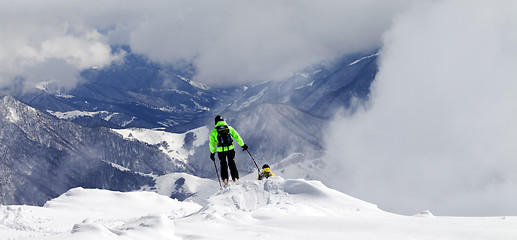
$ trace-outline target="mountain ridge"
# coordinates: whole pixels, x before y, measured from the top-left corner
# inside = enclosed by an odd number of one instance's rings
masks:
[[[90,128],[80,126],[72,122],[56,119],[16,100],[13,96],[5,96],[0,99],[0,136],[2,159],[0,163],[0,200],[2,204],[31,204],[40,205],[50,198],[55,197],[72,187],[79,186],[103,188],[117,190],[136,190],[145,185],[154,185],[154,180],[150,177],[138,173],[145,173],[162,174],[175,171],[189,171],[188,167],[180,162],[175,163],[152,146],[135,141],[131,142],[123,139],[120,135],[102,127],[94,130]],[[111,165],[110,162],[124,167],[132,171],[124,171]]]

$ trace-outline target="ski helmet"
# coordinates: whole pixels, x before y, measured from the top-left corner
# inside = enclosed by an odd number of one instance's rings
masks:
[[[222,117],[223,116],[217,115],[214,120],[215,122],[216,125],[219,121],[224,121],[224,118]]]
[[[263,169],[268,168],[270,168],[268,164],[264,164],[262,167]]]

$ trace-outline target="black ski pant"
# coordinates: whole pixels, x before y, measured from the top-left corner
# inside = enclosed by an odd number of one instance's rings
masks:
[[[233,180],[238,179],[239,177],[238,171],[234,160],[235,156],[235,152],[233,149],[228,151],[218,152],[218,157],[220,161],[221,169],[221,177],[223,180],[228,179],[228,166]]]

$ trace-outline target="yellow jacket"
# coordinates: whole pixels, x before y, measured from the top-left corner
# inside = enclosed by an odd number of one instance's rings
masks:
[[[275,174],[271,172],[270,168],[263,168],[263,169],[258,178],[258,180],[261,180],[262,179],[271,177],[276,176]]]

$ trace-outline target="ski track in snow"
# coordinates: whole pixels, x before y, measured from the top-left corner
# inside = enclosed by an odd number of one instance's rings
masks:
[[[517,239],[517,217],[435,217],[429,211],[413,216],[403,216],[382,211],[375,205],[359,200],[327,187],[320,182],[276,177],[264,181],[252,180],[244,180],[237,184],[233,183],[228,188],[220,190],[217,182],[181,174],[171,177],[185,177],[187,186],[201,192],[182,202],[151,192],[129,192],[125,193],[105,190],[76,188],[46,203],[44,207],[26,206],[0,206],[0,239],[50,239],[55,240],[74,239],[226,239],[230,238],[245,239],[460,239]]]

